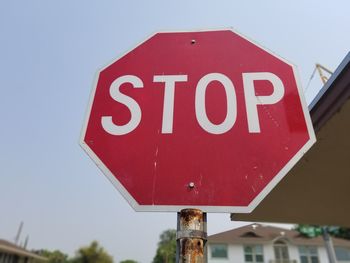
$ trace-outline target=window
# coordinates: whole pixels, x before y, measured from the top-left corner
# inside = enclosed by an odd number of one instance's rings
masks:
[[[339,247],[335,247],[336,260],[337,259],[339,261],[350,261],[350,250],[349,248]]]
[[[275,258],[277,262],[288,262],[289,260],[288,246],[287,245],[284,241],[280,240],[279,240],[274,243],[274,248]]]
[[[210,246],[211,250],[211,257],[214,258],[228,258],[227,244],[213,244]]]
[[[264,262],[263,251],[263,249],[261,245],[245,245],[244,248],[244,254],[245,262],[252,263],[260,263]]]
[[[317,250],[317,248],[312,246],[299,246],[298,250],[299,250],[300,259],[301,263],[319,263],[318,255]]]

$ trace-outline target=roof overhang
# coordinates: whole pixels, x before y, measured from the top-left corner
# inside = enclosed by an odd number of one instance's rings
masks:
[[[350,51],[309,106],[311,117],[316,134],[317,142],[290,171],[286,176],[265,198],[251,214],[231,214],[231,220],[270,222],[297,223],[350,226],[350,100]]]
[[[44,257],[40,256],[25,249],[9,242],[2,240],[0,240],[0,252],[6,253],[19,256],[20,257],[26,257],[34,259],[41,261],[48,261],[48,259]]]

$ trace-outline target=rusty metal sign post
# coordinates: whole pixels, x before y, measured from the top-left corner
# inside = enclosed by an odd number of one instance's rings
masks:
[[[198,209],[184,209],[177,213],[177,232],[176,263],[207,263],[207,248],[206,244],[207,238],[207,214],[202,211]]]

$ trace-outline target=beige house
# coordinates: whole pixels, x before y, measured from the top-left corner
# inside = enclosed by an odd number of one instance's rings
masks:
[[[241,263],[329,263],[327,254],[322,237],[308,238],[301,235],[296,231],[257,224],[252,224],[247,226],[216,234],[208,237],[208,263],[226,263],[230,262]],[[350,241],[333,237],[333,242],[335,250],[338,263],[350,263]]]
[[[43,262],[47,261],[47,259],[29,251],[21,247],[9,242],[5,240],[0,240],[0,263],[26,263],[39,262]]]

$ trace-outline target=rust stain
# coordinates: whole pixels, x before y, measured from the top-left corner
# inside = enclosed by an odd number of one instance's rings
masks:
[[[204,261],[206,257],[205,253],[206,231],[206,214],[201,211],[202,210],[188,208],[180,211],[178,232],[179,236],[179,245],[178,249],[179,263],[205,263]]]
[[[203,223],[203,213],[201,210],[195,209],[185,209],[181,211],[181,224],[187,227],[191,225],[200,224],[202,221]]]
[[[180,262],[187,263],[204,263],[204,246],[203,241],[202,239],[194,238],[185,238],[181,240],[181,249],[182,247],[180,258]]]

